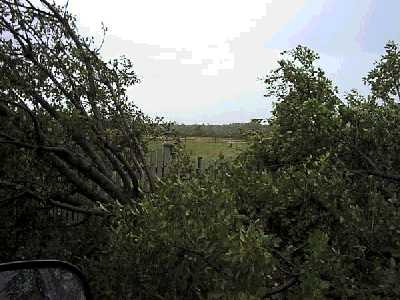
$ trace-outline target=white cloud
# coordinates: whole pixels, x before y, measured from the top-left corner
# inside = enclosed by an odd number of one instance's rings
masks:
[[[157,60],[176,60],[177,58],[177,53],[175,52],[160,52],[159,55],[153,56],[152,58]]]
[[[205,0],[201,1],[173,0],[164,1],[162,0],[128,1],[116,0],[112,1],[86,0],[84,1],[70,1],[70,8],[81,16],[81,23],[92,28],[99,26],[101,21],[110,26],[111,33],[126,39],[134,40],[139,43],[158,45],[162,47],[173,47],[179,49],[192,48],[198,45],[205,45],[218,44],[223,40],[236,38],[240,32],[248,30],[255,25],[255,21],[265,15],[265,4],[271,1],[261,0],[243,1],[221,0]]]
[[[260,115],[260,106],[264,105],[263,88],[256,78],[266,73],[276,59],[280,49],[266,49],[264,43],[291,18],[295,15],[302,6],[304,1],[280,0],[254,0],[250,1],[226,0],[205,0],[201,1],[177,0],[115,1],[84,0],[70,0],[69,9],[78,16],[78,26],[92,35],[99,32],[101,20],[110,28],[103,50],[103,55],[106,59],[124,54],[133,59],[137,73],[143,78],[142,83],[130,89],[129,93],[134,96],[136,104],[146,112],[155,115],[167,116],[171,119],[190,121],[186,116],[191,116],[192,121],[201,117],[208,116],[211,122],[220,122],[211,118],[214,114],[218,119],[225,114],[224,122],[235,122],[228,116],[237,116],[241,110],[246,117],[252,114]]]

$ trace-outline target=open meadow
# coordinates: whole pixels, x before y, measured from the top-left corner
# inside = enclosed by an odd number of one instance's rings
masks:
[[[180,139],[181,144],[183,145],[185,150],[190,156],[192,158],[193,164],[197,164],[199,156],[202,158],[202,168],[206,167],[222,156],[226,159],[230,160],[236,158],[240,151],[246,148],[248,144],[245,140],[234,139],[230,138],[198,137],[186,137]],[[151,141],[149,145],[148,157],[152,166],[159,166],[163,164],[163,161],[167,160],[164,154],[163,147],[164,141]]]
[[[233,139],[229,138],[198,137],[188,137],[182,139],[182,142],[185,147],[186,151],[194,158],[201,156],[206,160],[212,160],[216,159],[221,155],[228,159],[232,159],[236,157],[240,152],[242,150],[246,148],[247,144],[244,140]]]

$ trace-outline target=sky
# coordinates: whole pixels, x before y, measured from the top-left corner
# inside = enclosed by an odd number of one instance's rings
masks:
[[[265,86],[260,79],[276,66],[280,52],[292,49],[300,44],[315,50],[321,57],[319,64],[338,87],[342,95],[354,88],[365,94],[370,90],[362,84],[362,79],[384,52],[384,45],[389,40],[400,42],[400,28],[397,14],[400,9],[400,0],[201,0],[128,0],[69,0],[68,9],[77,17],[80,33],[100,38],[102,21],[108,29],[101,55],[106,60],[124,55],[133,60],[135,70],[141,82],[128,89],[129,98],[144,112],[153,117],[157,116],[179,123],[192,124],[196,123],[219,124],[247,122],[252,118],[267,118],[271,115],[272,101],[264,97]],[[59,0],[60,5],[66,3]]]

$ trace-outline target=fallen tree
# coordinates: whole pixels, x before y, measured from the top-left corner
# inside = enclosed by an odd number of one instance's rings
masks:
[[[141,137],[146,133],[148,120],[138,108],[129,101],[126,92],[128,86],[138,83],[131,61],[125,57],[105,63],[100,56],[100,49],[96,47],[93,39],[83,37],[78,33],[74,17],[69,14],[65,8],[44,0],[33,3],[29,0],[19,1],[0,0],[0,7],[0,147],[2,153],[0,189],[1,196],[8,195],[8,199],[16,199],[22,195],[39,200],[45,203],[91,214],[106,213],[108,205],[118,202],[125,205],[134,205],[141,196],[140,178],[145,178],[152,190],[154,183],[146,164]]]

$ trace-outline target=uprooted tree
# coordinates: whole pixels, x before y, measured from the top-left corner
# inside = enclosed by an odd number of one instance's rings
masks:
[[[0,0],[0,142],[1,146],[0,191],[3,204],[24,197],[49,205],[58,206],[88,214],[104,214],[109,204],[120,203],[124,205],[134,205],[141,196],[140,178],[145,178],[151,189],[154,184],[145,162],[142,140],[148,119],[128,99],[126,93],[127,87],[139,81],[128,58],[104,62],[92,38],[85,38],[78,34],[74,17],[69,14],[65,8],[44,0],[33,3],[29,0],[17,1]]]

